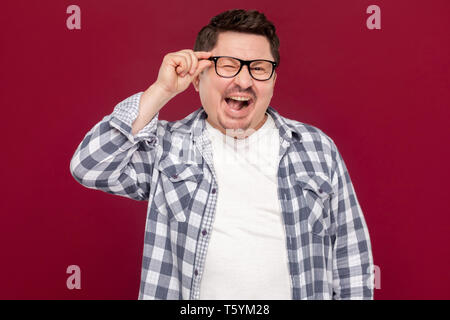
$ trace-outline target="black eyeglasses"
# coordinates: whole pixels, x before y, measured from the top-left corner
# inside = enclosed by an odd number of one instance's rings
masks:
[[[217,74],[221,77],[226,78],[232,78],[236,76],[240,72],[244,65],[246,65],[252,78],[259,81],[265,81],[269,80],[272,76],[277,65],[277,63],[269,60],[242,60],[237,58],[225,56],[214,56],[207,59],[215,62],[215,70]]]

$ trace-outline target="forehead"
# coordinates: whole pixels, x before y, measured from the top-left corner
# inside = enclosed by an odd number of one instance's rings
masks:
[[[269,40],[265,36],[252,34],[226,31],[228,32],[219,33],[216,45],[212,51],[213,56],[230,56],[246,60],[263,59],[272,60],[274,59],[271,53]]]

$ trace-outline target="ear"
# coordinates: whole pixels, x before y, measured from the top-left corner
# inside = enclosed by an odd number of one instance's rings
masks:
[[[277,78],[277,74],[278,73],[274,72],[274,77],[273,82],[274,86]]]
[[[199,84],[200,78],[199,80],[200,75],[198,75],[193,79],[192,83],[194,87],[196,92],[199,92]]]

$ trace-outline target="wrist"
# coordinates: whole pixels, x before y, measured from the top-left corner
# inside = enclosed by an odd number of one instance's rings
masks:
[[[154,100],[164,104],[168,102],[170,100],[176,95],[174,94],[169,92],[162,86],[157,82],[154,82],[144,93],[145,95],[152,96]]]

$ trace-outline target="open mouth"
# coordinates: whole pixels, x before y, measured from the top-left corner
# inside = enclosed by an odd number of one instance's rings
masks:
[[[234,110],[240,110],[250,105],[253,101],[254,100],[248,97],[236,97],[230,96],[232,97],[227,97],[226,96],[225,101],[230,108]]]

